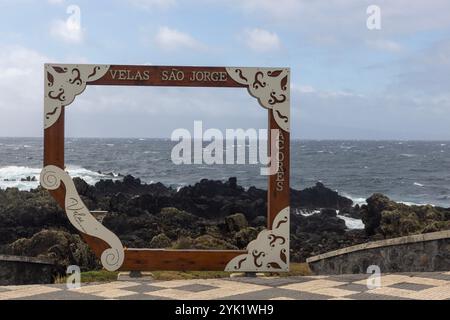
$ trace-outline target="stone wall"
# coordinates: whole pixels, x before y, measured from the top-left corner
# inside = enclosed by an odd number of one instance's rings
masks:
[[[9,285],[39,284],[52,283],[54,282],[54,277],[56,274],[56,269],[52,261],[44,259],[20,256],[0,255],[0,285],[4,286]]]
[[[344,274],[367,273],[367,268],[371,265],[376,265],[380,267],[382,273],[403,272],[417,272],[450,271],[450,230],[416,235],[371,242],[342,249],[315,256],[307,259],[307,262],[314,273],[319,274]]]

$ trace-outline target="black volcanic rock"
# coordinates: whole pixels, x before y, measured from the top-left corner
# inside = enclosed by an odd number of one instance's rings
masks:
[[[75,235],[64,231],[52,230],[42,230],[28,239],[19,239],[8,245],[4,250],[7,254],[27,256],[48,258],[56,262],[60,272],[65,273],[67,265],[77,265],[81,267],[83,271],[95,269],[99,267],[98,261],[93,253],[85,242],[81,239],[79,235]]]
[[[225,217],[225,223],[229,232],[236,232],[248,227],[248,223],[246,218],[245,217],[242,213],[238,213]]]
[[[254,187],[243,189],[234,177],[225,182],[204,179],[194,185],[181,188],[178,192],[160,183],[146,184],[131,176],[126,176],[123,181],[103,180],[92,186],[80,179],[73,180],[85,204],[92,210],[104,210],[108,212],[101,223],[118,235],[125,247],[145,248],[162,246],[175,248],[242,249],[266,226],[267,204],[267,191]],[[379,238],[450,229],[450,209],[427,206],[408,206],[394,202],[382,195],[376,194],[367,200],[367,205],[352,207],[352,201],[318,183],[314,187],[303,190],[291,190],[291,261],[303,261],[310,256]],[[0,253],[13,252],[20,254],[53,256],[61,266],[68,263],[80,263],[84,269],[94,268],[92,262],[83,252],[77,232],[69,222],[65,213],[45,189],[40,188],[27,192],[11,188],[6,190],[0,190]],[[347,230],[344,221],[337,217],[336,209],[342,214],[356,218],[362,217],[367,230]],[[321,212],[308,216],[299,214],[297,209]],[[70,252],[72,242],[81,256]],[[33,252],[33,246],[40,249]]]
[[[312,215],[308,217],[299,216],[298,218],[299,220],[297,226],[296,232],[318,233],[325,232],[333,232],[339,234],[345,234],[346,228],[345,221],[337,217],[337,212],[333,209],[322,209],[319,213]]]
[[[363,222],[365,226],[366,233],[369,235],[372,235],[379,231],[380,224],[381,220],[382,211],[395,207],[395,203],[391,201],[388,197],[378,193],[374,194],[366,200],[367,204],[361,207],[361,214]]]
[[[298,190],[291,189],[291,206],[298,208],[332,208],[338,210],[349,211],[353,204],[353,201],[340,195],[336,192],[324,186],[321,182],[317,182],[315,186],[310,188],[305,189],[300,191]]]
[[[83,200],[90,210],[104,210],[109,211],[101,222],[118,236],[126,247],[149,247],[153,239],[157,240],[156,236],[163,234],[168,238],[173,246],[211,248],[217,245],[223,248],[245,248],[244,243],[256,236],[255,230],[260,230],[266,226],[267,204],[267,191],[250,186],[247,190],[238,185],[236,177],[224,182],[204,179],[194,185],[184,187],[179,192],[160,183],[152,184],[145,184],[130,175],[121,181],[103,180],[92,186],[81,179],[75,177],[74,182]],[[65,214],[46,190],[39,188],[27,193],[16,189],[0,190],[0,250],[20,238],[31,239],[35,234],[47,229],[76,234],[76,230],[70,224]],[[292,223],[294,230],[299,226],[298,235],[311,237],[326,232],[335,235],[342,234],[344,228],[341,220],[337,219],[334,210],[323,210],[322,214],[315,217],[298,217]],[[312,188],[316,198],[321,194],[326,194],[328,198],[323,201],[313,199],[319,208],[326,208],[327,203],[338,200],[338,204],[344,202],[331,191],[322,186]],[[302,199],[308,199],[297,196],[302,192],[293,190],[293,212],[296,204],[312,206]],[[308,255],[303,255],[298,255],[303,258]]]
[[[110,196],[116,194],[120,192],[124,194],[135,195],[140,195],[146,193],[155,195],[159,195],[172,196],[175,192],[174,190],[165,186],[161,183],[149,184],[143,184],[140,179],[134,177],[130,175],[126,175],[122,181],[118,180],[101,180],[95,184],[95,196]]]

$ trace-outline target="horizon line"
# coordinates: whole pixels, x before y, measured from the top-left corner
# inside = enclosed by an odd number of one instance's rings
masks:
[[[390,138],[370,138],[366,139],[344,138],[307,138],[291,137],[290,140],[293,141],[383,141],[390,142],[394,141],[403,142],[450,142],[450,138],[446,139],[430,139],[426,138],[422,139],[412,138],[413,139]],[[137,140],[141,139],[156,140],[171,140],[171,137],[148,137],[142,136],[118,137],[110,136],[112,137],[87,136],[66,136],[65,139],[133,139]],[[43,142],[44,136],[0,136],[0,139],[42,139]],[[180,140],[175,140],[172,142],[176,142]],[[226,139],[217,139],[220,140],[228,140]],[[204,142],[211,142],[209,140]]]

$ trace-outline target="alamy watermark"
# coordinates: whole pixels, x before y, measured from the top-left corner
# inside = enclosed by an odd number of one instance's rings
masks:
[[[370,265],[367,269],[367,273],[371,275],[367,278],[366,285],[369,290],[375,289],[381,287],[381,268],[377,265]]]
[[[68,29],[69,30],[76,31],[80,31],[81,29],[81,10],[79,6],[77,5],[71,5],[67,7],[66,12],[69,16],[66,21],[66,25]]]
[[[171,140],[178,142],[172,149],[171,154],[171,159],[174,164],[204,164],[208,165],[217,164],[225,164],[229,165],[238,164],[263,164],[265,167],[260,168],[260,175],[271,175],[279,173],[281,164],[284,160],[285,141],[279,129],[271,129],[270,134],[267,129],[226,129],[225,134],[219,129],[211,128],[204,131],[202,121],[194,121],[194,131],[192,135],[189,130],[182,128],[174,130],[171,136]],[[209,144],[204,146],[205,141]],[[270,141],[268,141],[268,136],[270,136]],[[268,146],[270,142],[270,150]]]
[[[75,265],[69,265],[67,268],[66,273],[68,276],[66,281],[66,285],[67,289],[77,289],[81,287],[81,271],[79,266]]]
[[[370,5],[369,7],[368,5],[366,12],[368,16],[366,21],[366,25],[369,30],[381,30],[381,8],[377,5]]]

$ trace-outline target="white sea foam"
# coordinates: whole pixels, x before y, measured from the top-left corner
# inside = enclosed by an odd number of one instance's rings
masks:
[[[361,219],[357,219],[340,215],[338,213],[337,217],[345,221],[346,227],[349,229],[364,229],[364,224]]]
[[[299,215],[299,214],[306,217],[311,216],[315,214],[320,213],[320,210],[312,210],[300,209],[296,209],[296,214]]]
[[[337,210],[337,217],[343,220],[344,220],[347,229],[351,230],[356,229],[364,229],[364,225],[362,221],[362,220],[344,216],[339,214],[339,210]],[[297,209],[295,214],[299,215],[299,214],[305,217],[307,217],[320,213],[320,210],[313,210]]]
[[[433,207],[435,207],[435,205],[433,204],[422,203],[418,203],[406,201],[395,201],[398,203],[404,204],[410,206],[422,206],[429,205]]]
[[[414,182],[413,185],[421,187],[425,186],[424,185],[420,183],[416,182]]]
[[[7,166],[0,168],[0,189],[13,188],[17,188],[20,190],[28,191],[39,186],[39,178],[42,168],[35,168],[23,166]],[[101,179],[110,179],[113,177],[93,171],[77,166],[68,165],[66,169],[72,177],[79,177],[86,181],[88,184],[93,185]],[[21,179],[25,179],[28,177],[35,178],[35,181],[21,181]]]
[[[358,205],[360,206],[366,204],[367,204],[366,199],[367,198],[359,197],[355,197],[346,193],[342,193],[342,196],[351,199],[353,201],[353,205],[359,204]]]

